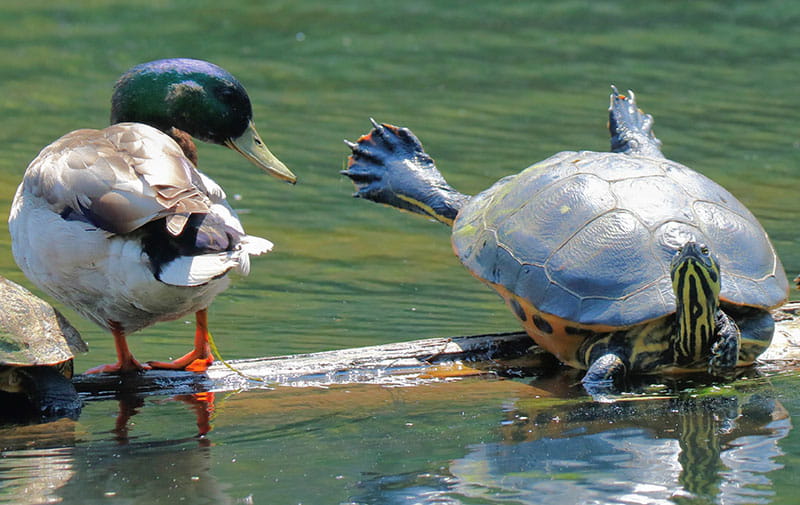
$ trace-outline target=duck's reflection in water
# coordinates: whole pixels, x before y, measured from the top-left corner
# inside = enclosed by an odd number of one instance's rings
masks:
[[[81,423],[66,419],[51,423],[27,426],[9,426],[0,430],[0,502],[17,504],[114,502],[118,498],[137,504],[141,500],[150,504],[188,502],[196,504],[224,504],[232,502],[211,473],[211,442],[207,435],[211,431],[214,408],[214,393],[195,393],[154,400],[159,403],[179,401],[189,407],[189,420],[197,426],[189,431],[190,435],[177,439],[162,439],[136,430],[136,416],[146,409],[145,397],[126,394],[118,396],[118,411],[112,422],[112,428],[99,432],[100,437],[81,430]]]
[[[214,404],[215,392],[202,392],[198,393],[175,395],[166,401],[179,401],[190,407],[196,418],[197,431],[196,438],[204,445],[210,443],[206,437],[212,429],[212,420],[215,408]],[[119,402],[119,409],[113,431],[119,444],[127,444],[129,440],[129,421],[144,407],[145,401],[143,396],[134,394],[120,394],[117,398]]]

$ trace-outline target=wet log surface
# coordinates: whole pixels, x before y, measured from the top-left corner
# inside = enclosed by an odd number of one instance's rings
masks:
[[[114,398],[120,395],[172,395],[208,391],[229,391],[286,386],[300,387],[327,386],[338,384],[416,385],[428,382],[481,374],[524,377],[551,370],[558,365],[552,356],[534,344],[524,332],[502,333],[438,338],[313,353],[237,360],[229,362],[236,372],[221,362],[215,363],[205,374],[188,372],[154,371],[125,376],[109,374],[79,375],[72,381],[85,400]],[[789,368],[800,362],[800,301],[788,303],[773,313],[776,323],[776,331],[770,348],[760,357],[756,366],[771,369]]]

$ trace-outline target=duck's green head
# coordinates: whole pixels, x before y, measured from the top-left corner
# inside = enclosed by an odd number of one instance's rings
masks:
[[[135,66],[120,77],[115,86],[112,100],[111,123],[136,122],[148,124],[166,132],[173,128],[184,131],[196,139],[226,146],[236,151],[271,175],[293,183],[296,179],[293,173],[271,153],[254,127],[250,99],[241,83],[227,71],[206,61],[180,58],[153,61]]]

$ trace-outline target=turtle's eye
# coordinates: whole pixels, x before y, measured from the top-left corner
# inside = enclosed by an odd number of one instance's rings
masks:
[[[704,255],[708,255],[710,251],[709,251],[708,247],[704,246],[702,246],[701,249],[701,253]]]

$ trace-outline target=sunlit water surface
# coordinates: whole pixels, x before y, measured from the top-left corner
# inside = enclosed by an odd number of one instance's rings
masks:
[[[219,297],[210,310],[212,329],[227,359],[318,351],[431,337],[517,329],[499,298],[468,275],[451,253],[446,227],[350,198],[352,186],[338,174],[348,153],[341,141],[367,132],[369,117],[412,127],[454,187],[471,194],[561,149],[607,150],[606,111],[610,83],[636,90],[641,106],[653,114],[667,156],[705,173],[729,189],[759,217],[772,238],[790,276],[800,272],[800,242],[796,220],[800,150],[796,55],[800,53],[800,7],[788,2],[733,3],[501,2],[466,7],[458,2],[236,2],[78,2],[8,1],[0,5],[0,207],[7,209],[25,166],[42,147],[69,130],[106,125],[112,81],[131,65],[160,57],[187,56],[212,60],[236,74],[251,93],[257,126],[272,149],[301,179],[295,188],[270,180],[224,148],[200,146],[201,167],[225,187],[249,232],[275,241],[276,252],[253,261],[253,273]],[[547,381],[466,380],[407,388],[359,386],[318,389],[283,388],[201,396],[149,396],[87,402],[79,421],[0,429],[0,503],[256,503],[263,504],[692,503],[795,503],[800,471],[800,440],[792,421],[800,412],[800,376],[787,370],[769,377],[741,379],[727,388],[662,390],[613,406],[593,404],[575,393],[576,375]],[[144,330],[129,340],[137,356],[145,360],[180,356],[191,344],[192,324],[179,321]],[[111,338],[66,309],[91,345],[91,353],[77,358],[78,370],[114,360]],[[8,234],[0,234],[0,274],[31,287],[12,261]],[[212,411],[208,436],[196,439],[198,411]]]

